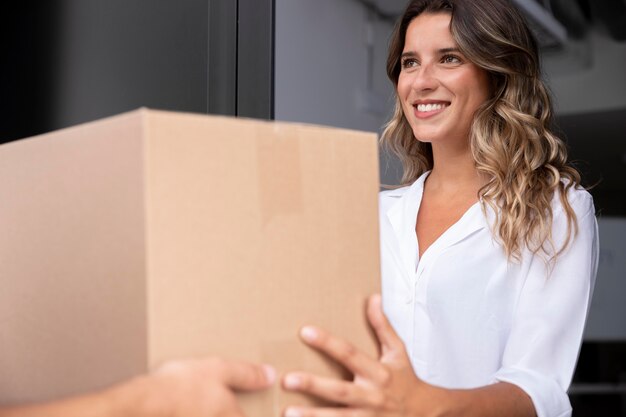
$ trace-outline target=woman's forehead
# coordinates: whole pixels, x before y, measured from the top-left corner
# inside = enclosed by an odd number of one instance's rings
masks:
[[[450,25],[451,17],[449,13],[424,13],[417,16],[409,23],[405,36],[404,50],[417,48],[422,49],[432,49],[437,50],[457,47],[456,43],[450,30]]]

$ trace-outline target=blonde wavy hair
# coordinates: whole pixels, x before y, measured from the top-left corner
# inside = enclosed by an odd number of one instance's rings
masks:
[[[469,138],[476,169],[487,178],[487,183],[478,192],[484,211],[489,205],[496,214],[492,229],[493,234],[501,243],[509,259],[521,260],[521,251],[526,247],[534,253],[540,252],[552,261],[565,249],[577,231],[577,218],[567,198],[568,189],[580,186],[580,175],[568,162],[565,143],[551,131],[553,112],[550,96],[541,78],[538,49],[537,44],[524,18],[515,7],[506,0],[412,0],[396,25],[390,44],[386,73],[397,88],[401,60],[408,24],[421,13],[449,13],[451,17],[450,30],[459,48],[467,59],[488,72],[491,84],[491,97],[476,111]],[[394,114],[383,130],[381,142],[400,158],[404,171],[402,184],[412,183],[422,174],[434,166],[431,144],[416,139],[403,113],[397,94]],[[551,234],[553,215],[551,200],[557,192],[567,217],[567,230],[565,242],[557,250]]]

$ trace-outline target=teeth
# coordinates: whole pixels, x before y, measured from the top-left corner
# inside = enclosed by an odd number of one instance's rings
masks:
[[[428,112],[436,110],[440,110],[446,106],[443,104],[418,104],[417,106],[417,110],[421,112]]]

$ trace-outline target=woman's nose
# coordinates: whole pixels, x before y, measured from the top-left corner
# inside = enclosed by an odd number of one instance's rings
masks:
[[[413,89],[418,91],[431,90],[436,88],[439,82],[436,75],[434,68],[430,65],[423,65],[414,73],[414,77],[412,85]]]

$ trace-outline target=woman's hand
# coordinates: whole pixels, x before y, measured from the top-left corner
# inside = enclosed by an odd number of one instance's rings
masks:
[[[357,349],[349,343],[318,328],[307,326],[302,329],[300,335],[307,344],[331,357],[354,374],[354,381],[347,381],[322,377],[300,372],[287,373],[282,382],[285,389],[309,394],[344,407],[330,408],[302,407],[290,406],[285,411],[285,417],[332,417],[339,416],[362,417],[383,415],[388,416],[425,416],[430,414],[425,412],[423,408],[429,408],[433,411],[443,391],[416,378],[403,343],[383,314],[380,295],[370,297],[367,310],[368,320],[375,332],[380,344],[380,359],[372,358]]]

